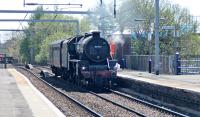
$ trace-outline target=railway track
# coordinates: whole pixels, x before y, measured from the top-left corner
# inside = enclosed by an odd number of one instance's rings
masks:
[[[75,99],[71,97],[64,92],[58,89],[51,84],[47,82],[34,73],[30,70],[27,69],[23,67],[18,67],[30,73],[35,77],[37,78],[44,83],[59,93],[70,100],[74,103],[75,103],[87,111],[91,114],[96,117],[104,117],[102,115],[96,112],[83,104]]]
[[[106,104],[103,106],[103,105],[102,103],[101,107],[107,106],[112,105],[112,106],[116,106],[116,108],[120,109],[118,110],[123,110],[125,112],[127,111],[128,112],[130,116],[137,115],[137,116],[146,117],[142,114],[138,113],[133,110],[127,108],[121,105],[115,103],[111,103],[109,100],[105,100],[105,99],[99,97],[99,96],[92,94],[93,93],[84,89],[83,93],[84,92],[83,96],[81,93],[73,92],[72,92],[68,95],[70,95],[83,103],[87,105],[95,110],[96,109],[92,106],[95,105],[100,106],[99,103],[100,105],[103,100]],[[91,102],[83,101],[83,100],[88,98],[93,98],[94,101],[97,101],[92,103]],[[49,68],[40,67],[38,67],[36,68],[40,70],[44,69],[45,71]],[[104,113],[102,115],[106,113],[107,113],[106,111],[105,113],[103,112],[100,113]],[[98,103],[95,102],[99,101],[98,102]],[[84,93],[87,92],[89,93]],[[112,104],[107,104],[110,103]],[[100,99],[97,99],[98,98]]]
[[[109,91],[114,94],[120,96],[121,96],[130,100],[143,104],[148,106],[149,107],[154,108],[163,112],[165,112],[176,116],[183,117],[190,117],[186,115],[180,113],[166,108],[162,106],[156,105],[140,99],[136,98],[121,92],[110,89]]]
[[[104,97],[99,95],[100,94],[94,93],[96,92],[89,91],[90,93],[108,102],[120,107],[125,109],[138,115],[139,116],[143,117],[147,117],[145,114],[138,112],[128,107],[124,106],[121,104],[115,102]]]
[[[121,92],[109,89],[109,93],[110,92],[116,95],[121,96],[132,101],[140,103],[145,105],[151,108],[156,108],[154,109],[159,110],[163,112],[171,114],[177,116],[184,117],[188,117],[188,116],[172,110],[166,108],[162,106],[156,105],[140,99],[136,98]],[[125,107],[122,106],[123,109],[124,108],[133,112],[138,113],[136,112],[132,109]],[[107,100],[107,99],[93,92],[90,93],[92,93],[97,96],[98,96],[103,99]],[[48,70],[52,70],[48,67],[44,66],[41,67],[44,68]],[[122,105],[119,105],[119,104],[112,101],[109,101],[112,103],[120,106]],[[140,113],[137,114],[140,115]],[[142,114],[141,116],[143,116]]]
[[[155,116],[166,116],[166,117],[170,116],[174,116],[187,117],[187,116],[177,112],[161,107],[157,105],[155,105],[133,97],[123,93],[117,91],[111,90],[109,90],[109,93],[97,93],[93,91],[88,91],[86,92],[91,93],[86,95],[91,95],[91,94],[97,97],[102,99],[103,100],[127,111],[133,113],[138,116],[144,117]],[[75,99],[83,104],[88,105],[84,102],[85,101],[81,102],[81,99],[77,99],[82,96],[77,96],[77,95],[72,93],[69,95],[73,95],[70,97],[74,97]],[[50,71],[50,68],[46,67],[37,67],[38,71],[41,70]],[[142,107],[142,109],[137,109],[136,105],[144,105],[147,107]],[[90,110],[96,110],[92,107],[93,109],[90,108]],[[104,114],[98,114],[102,116]],[[91,105],[87,106],[90,107],[91,107]],[[84,98],[83,95],[82,98]],[[98,112],[97,110],[96,112]],[[73,96],[74,95],[76,96]]]
[[[94,92],[90,91],[87,91],[90,93],[108,102],[120,107],[121,108],[122,108],[133,113],[137,114],[139,116],[144,117],[148,117],[143,114],[136,111],[132,109],[122,105],[110,100],[103,97]],[[50,70],[50,68],[46,67],[42,67],[44,66],[36,68],[41,70],[43,69],[48,70]]]
[[[139,99],[123,93],[109,89],[108,92],[108,93],[99,94],[94,92],[95,91],[89,91],[90,93],[99,97],[107,101],[123,108],[135,113],[140,116],[144,117],[157,116],[167,117],[172,116],[185,117],[189,117],[189,116],[173,111],[164,107],[153,104]],[[138,108],[141,106],[143,106],[142,108]],[[146,112],[147,111],[149,112]]]
[[[173,115],[183,117],[187,117],[187,116],[177,112],[171,110],[158,105],[152,104],[148,102],[138,99],[123,93],[117,91],[111,90],[108,91],[112,93],[113,94],[107,94],[108,96],[106,97],[113,97],[109,95],[117,95],[119,98],[119,95],[122,99],[122,97],[125,98],[125,99],[135,103],[140,103],[140,105],[143,104],[141,105],[146,105],[147,107],[152,109],[152,112],[160,110],[158,111],[160,111],[164,113],[166,113],[170,115]],[[131,106],[129,107],[125,105],[122,102],[121,104],[117,102],[112,101],[112,99],[105,98],[105,97],[98,94],[94,92],[90,91],[87,91],[94,95],[113,104],[120,107],[125,109],[138,115],[141,116],[146,117],[144,116],[149,116],[150,115],[145,115],[144,112],[145,111],[135,111],[138,110],[132,107],[131,109]],[[50,68],[45,67],[45,69],[51,70],[50,69]],[[153,112],[152,114],[154,114]]]
[[[164,113],[165,114],[167,114],[175,116],[184,117],[189,117],[186,115],[182,114],[175,111],[173,111],[162,106],[156,105],[140,99],[132,97],[132,96],[119,92],[120,91],[109,90],[110,94],[105,94],[107,95],[106,97],[104,93],[103,95],[105,96],[103,96],[100,94],[94,93],[96,92],[88,91],[89,92],[94,95],[113,104],[120,107],[125,109],[138,115],[143,117],[150,116],[154,114],[156,114],[152,112],[160,111]],[[132,106],[126,106],[130,104],[123,104],[123,102],[121,102],[121,104],[119,99],[118,102],[113,101],[113,99],[111,98],[105,98],[108,97],[113,97],[112,95],[116,95],[114,97],[123,98],[125,98],[121,100],[129,100],[125,102],[134,102],[134,105],[136,102],[136,105],[144,105],[148,108],[146,108],[141,111],[142,110],[138,110]],[[151,108],[152,114],[145,114],[144,110],[150,108]],[[50,68],[46,67],[44,68],[50,70]],[[160,116],[159,114],[158,116]]]
[[[63,89],[64,87],[61,88],[59,87],[61,82],[55,87],[54,87],[56,84],[55,82],[51,82],[49,83],[41,78],[37,75],[29,70],[25,69],[27,71],[34,75],[35,77],[40,78],[41,81],[46,83],[50,85],[52,88],[52,86],[56,89],[59,90],[70,97],[79,102],[83,105],[88,108],[94,112],[98,114],[99,115],[91,114],[98,117],[101,116],[115,116],[124,117],[122,116],[133,117],[131,116],[137,117],[137,114],[127,111],[127,110],[120,107],[115,106],[117,105],[110,104],[106,101],[90,93],[86,93],[81,91],[80,93],[76,91],[72,91],[71,93],[71,90],[75,90],[70,88],[70,92],[66,92]],[[42,68],[36,68],[35,71],[39,72]],[[53,80],[51,78],[47,78],[45,79],[49,79]],[[89,97],[90,99],[87,102],[87,100]],[[56,78],[56,81],[58,81],[58,78]],[[62,80],[61,78],[60,80]],[[58,87],[60,88],[56,88]],[[67,93],[69,94],[66,94]],[[98,98],[100,99],[97,99]]]

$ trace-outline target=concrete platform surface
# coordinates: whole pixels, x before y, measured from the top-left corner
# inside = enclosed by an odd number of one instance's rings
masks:
[[[117,74],[119,76],[128,78],[138,80],[155,84],[165,86],[177,88],[182,89],[189,90],[193,91],[198,92],[200,93],[200,75],[161,75],[156,75],[151,73],[145,72],[136,71],[130,70],[119,70]]]
[[[46,98],[35,88],[31,84],[27,79],[27,78],[20,73],[18,72],[14,69],[0,69],[0,117],[64,117],[64,116],[50,101]]]
[[[29,107],[17,86],[17,85],[14,78],[9,74],[6,70],[0,69],[0,117],[33,117],[33,113],[31,111]]]

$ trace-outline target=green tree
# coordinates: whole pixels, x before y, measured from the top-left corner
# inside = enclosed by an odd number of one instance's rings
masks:
[[[22,34],[22,33],[19,34],[14,36],[13,34],[12,38],[5,42],[4,44],[6,48],[7,52],[6,51],[7,56],[9,56],[13,57],[18,60],[21,60],[20,51],[20,45],[21,41],[20,37],[21,39],[23,35]]]
[[[85,18],[85,17],[81,19],[80,24],[80,33],[82,34],[86,32],[89,32],[91,29],[91,25],[89,21]]]
[[[49,54],[48,51],[49,53],[48,46],[48,45],[54,41],[62,39],[66,39],[69,38],[69,35],[65,34],[67,33],[61,32],[57,32],[52,35],[46,37],[43,41],[41,45],[41,49],[39,53],[39,54],[36,55],[36,62],[42,64],[46,64],[48,61],[47,62]]]
[[[182,8],[178,5],[171,4],[168,0],[162,0],[159,2],[163,4],[160,4],[160,17],[166,19],[164,20],[160,20],[160,53],[163,54],[175,54],[173,53],[174,43],[174,36],[172,31],[166,31],[162,30],[161,26],[176,26],[177,30],[180,30],[182,26],[189,24],[190,24],[191,28],[186,32],[181,31],[179,39],[178,37],[178,42],[179,44],[181,39],[182,41],[187,34],[187,37],[193,33],[194,33],[194,29],[197,25],[196,22],[190,22],[192,21],[191,16],[189,13],[188,9]],[[123,2],[118,11],[118,14],[117,21],[120,27],[121,32],[124,30],[128,29],[137,34],[141,34],[144,32],[148,32],[149,28],[149,19],[152,23],[153,22],[155,18],[155,14],[154,9],[155,11],[154,4],[155,0],[127,0]],[[139,54],[147,54],[148,52],[148,44],[147,39],[143,40],[139,39],[137,40],[133,40],[133,43],[135,50],[133,50]],[[146,19],[146,21],[141,22],[137,22],[133,20],[142,18],[140,19]],[[152,41],[153,46],[154,48],[154,39]],[[178,47],[179,51],[181,51],[181,47]],[[162,33],[166,35],[167,36],[163,36]],[[154,37],[154,34],[153,36],[152,40]]]
[[[16,40],[18,40],[15,46],[18,48],[20,56],[22,56],[21,58],[27,63],[33,62],[42,63],[46,63],[48,58],[48,44],[54,40],[56,40],[76,35],[77,31],[77,24],[73,22],[64,22],[66,23],[60,22],[30,22],[26,28],[23,36],[17,38]],[[71,16],[56,14],[50,14],[36,13],[31,15],[30,19],[32,20],[49,19],[58,20],[56,19],[65,20],[78,20],[79,22],[79,19],[75,18]],[[88,20],[85,17],[80,20],[80,30],[81,33],[85,33],[87,31],[91,30],[91,28]],[[36,8],[37,11],[43,11],[43,7],[39,6],[41,7]],[[17,53],[17,50],[16,52],[11,48],[9,48],[10,52],[12,49],[13,53]]]
[[[31,58],[30,53],[30,49],[29,45],[30,47],[30,42],[28,38],[24,38],[21,43],[20,46],[20,53],[22,56],[22,61],[28,63],[26,62],[30,63],[30,56]]]

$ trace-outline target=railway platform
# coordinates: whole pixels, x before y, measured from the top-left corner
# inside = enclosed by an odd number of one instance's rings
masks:
[[[119,71],[118,72],[118,76],[121,77],[131,79],[142,81],[150,83],[159,85],[164,86],[175,88],[181,89],[188,90],[200,93],[200,75],[161,75],[156,75],[151,73],[138,71],[128,70],[121,70]]]
[[[64,117],[64,116],[49,100],[45,97],[29,82],[25,76],[18,72],[14,69],[10,68],[8,69],[4,69],[0,68],[0,117]]]
[[[158,103],[167,107],[177,110],[186,114],[190,113],[188,114],[191,116],[195,116],[199,117],[200,115],[200,75],[157,75],[146,72],[135,71],[129,70],[119,70],[117,75],[119,78],[119,83],[120,83],[122,87],[129,87],[127,88],[121,88],[123,91],[129,94],[133,95],[137,95],[140,97],[144,98],[153,102]]]

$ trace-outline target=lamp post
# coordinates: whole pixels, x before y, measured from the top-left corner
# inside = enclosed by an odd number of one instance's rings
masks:
[[[149,51],[148,64],[148,70],[150,74],[151,72],[152,63],[151,56],[151,42],[152,38],[153,28],[154,23],[152,23],[152,18],[148,18],[150,19],[135,19],[135,21],[148,21],[149,26],[148,31],[148,35],[149,47]]]
[[[4,63],[5,61],[4,67],[6,70],[7,66],[7,57],[5,53],[4,55],[4,59],[5,57]]]
[[[153,31],[154,23],[151,22],[151,20],[149,20],[149,30],[148,34],[149,48],[149,62],[148,60],[149,66],[149,73],[151,73],[152,69],[151,71],[152,67],[152,61],[151,57],[152,45],[151,43]]]

